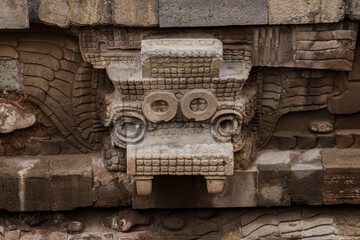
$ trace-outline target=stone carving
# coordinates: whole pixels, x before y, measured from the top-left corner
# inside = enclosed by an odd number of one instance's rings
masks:
[[[118,212],[114,210],[95,209],[77,210],[73,212],[66,212],[61,214],[64,219],[56,219],[56,216],[36,226],[28,224],[17,217],[17,213],[4,213],[0,219],[0,239],[24,240],[37,239],[79,240],[90,239],[103,240],[126,239],[147,239],[151,240],[174,239],[202,239],[258,239],[271,240],[294,239],[346,239],[353,240],[357,239],[360,233],[358,219],[360,214],[358,206],[352,204],[348,206],[337,206],[325,207],[303,206],[239,209],[195,209],[178,211],[165,210],[141,211],[146,217],[129,209],[123,209]],[[130,232],[116,232],[112,229],[103,228],[101,222],[109,214],[116,214],[120,219],[140,223],[142,218],[153,219],[146,225],[135,225]],[[82,224],[86,227],[82,233],[69,232],[69,225],[77,222],[79,215],[83,218]],[[123,219],[123,213],[132,212],[132,216]],[[56,215],[44,211],[44,215]]]
[[[137,208],[149,206],[161,207],[164,201],[155,206],[152,202],[159,195],[158,191],[152,192],[152,183],[159,190],[158,184],[160,179],[186,179],[170,175],[185,176],[208,188],[199,190],[199,196],[207,196],[199,202],[207,206],[256,206],[257,173],[264,172],[253,163],[259,149],[266,148],[294,149],[325,148],[359,148],[358,105],[355,101],[358,97],[359,58],[354,58],[358,25],[354,22],[342,22],[333,24],[278,26],[250,26],[246,27],[173,29],[143,28],[127,28],[108,26],[66,30],[60,33],[56,29],[34,24],[29,31],[3,32],[0,37],[0,67],[4,99],[0,106],[2,110],[20,106],[21,113],[30,113],[28,128],[0,135],[0,155],[48,155],[95,152],[101,149],[106,168],[112,172],[106,172],[104,168],[102,178],[95,178],[93,202],[90,198],[87,205],[102,206],[119,206],[131,204]],[[243,172],[237,170],[248,170],[243,175],[250,176],[239,188],[236,183]],[[30,105],[23,108],[18,100],[11,100],[13,95],[20,95]],[[132,182],[131,177],[119,172],[126,172],[136,180],[136,189],[131,200]],[[221,201],[207,193],[221,193],[224,197]],[[242,195],[242,200],[236,200],[237,194],[253,189],[251,193]],[[285,198],[280,204],[287,204],[291,199]],[[79,34],[80,42],[74,36]]]
[[[102,135],[106,129],[102,125],[96,113],[97,109],[96,100],[96,92],[99,84],[105,82],[105,77],[103,73],[99,71],[94,71],[90,64],[84,63],[81,57],[76,39],[62,34],[51,33],[51,34],[38,33],[3,33],[1,39],[0,48],[7,50],[0,53],[0,59],[8,59],[5,61],[12,61],[16,60],[20,62],[22,67],[21,71],[23,88],[18,88],[17,90],[24,93],[28,99],[40,108],[41,112],[39,118],[45,118],[50,120],[64,140],[58,141],[53,140],[54,144],[62,148],[58,151],[55,147],[48,148],[49,142],[44,142],[44,138],[40,139],[42,146],[37,152],[42,152],[46,154],[57,154],[63,150],[63,153],[82,152],[89,152],[100,148],[102,139]],[[62,141],[69,141],[70,147],[65,146]]]
[[[271,137],[276,124],[281,116],[290,112],[310,111],[327,108],[328,104],[328,98],[336,94],[337,90],[334,84],[335,80],[343,77],[335,72],[319,70],[300,70],[281,68],[277,70],[266,68],[260,68],[255,71],[252,77],[257,83],[258,89],[258,93],[257,97],[259,102],[257,112],[258,127],[257,128],[257,145],[262,148],[267,144]]]
[[[255,91],[246,90],[242,92],[242,88],[247,78],[250,68],[242,62],[228,58],[222,64],[223,46],[219,40],[213,38],[155,39],[141,40],[141,52],[139,51],[140,37],[139,32],[116,29],[100,36],[98,31],[91,29],[84,32],[81,39],[83,59],[92,62],[96,68],[105,68],[114,86],[114,92],[105,93],[100,101],[102,121],[104,125],[111,128],[111,141],[113,145],[126,150],[127,173],[135,177],[138,195],[148,195],[152,192],[151,181],[155,175],[201,175],[205,176],[209,193],[222,193],[225,175],[233,175],[234,163],[233,152],[239,152],[244,146],[244,140],[241,129],[246,127],[253,115],[255,109],[250,99],[255,98]],[[99,42],[88,42],[95,37]]]
[[[353,22],[343,22],[345,23],[316,25],[301,25],[294,27],[287,26],[265,27],[254,28],[253,46],[254,54],[253,60],[255,66],[282,67],[310,68],[315,69],[327,69],[347,71],[351,71],[354,58],[354,51],[356,43],[358,24]]]
[[[222,161],[185,163],[186,159],[176,148],[186,149],[192,159],[205,157],[207,151],[217,152],[216,158],[221,159],[224,151],[234,151],[233,159],[225,160],[231,170],[233,165],[238,169],[247,169],[255,155],[255,138],[257,147],[263,148],[269,141],[276,123],[281,116],[289,112],[315,110],[328,107],[327,99],[338,91],[334,84],[335,72],[283,69],[271,76],[271,69],[257,68],[250,73],[252,66],[310,68],[340,70],[350,70],[354,58],[357,24],[350,22],[318,26],[314,25],[290,27],[240,27],[229,29],[212,29],[210,33],[203,30],[186,29],[186,38],[177,38],[183,35],[177,28],[170,34],[166,34],[164,30],[150,30],[107,27],[103,28],[85,28],[80,35],[81,52],[84,59],[96,68],[105,69],[114,86],[114,91],[102,91],[99,98],[102,123],[111,129],[111,143],[116,146],[114,151],[108,146],[105,154],[108,169],[117,170],[125,170],[125,157],[127,172],[137,179],[137,191],[142,195],[151,194],[151,181],[154,175],[191,175],[218,176],[217,183],[226,175],[232,175],[231,171],[221,167]],[[206,143],[201,145],[188,136],[194,136]],[[169,143],[191,143],[169,148]],[[205,135],[212,136],[213,142],[207,142]],[[197,155],[198,149],[204,149],[204,153]],[[303,87],[304,92],[298,93],[299,86]],[[213,193],[222,191],[220,185]],[[207,38],[195,38],[196,34]],[[220,39],[219,47],[215,39]],[[252,125],[248,125],[253,117]]]

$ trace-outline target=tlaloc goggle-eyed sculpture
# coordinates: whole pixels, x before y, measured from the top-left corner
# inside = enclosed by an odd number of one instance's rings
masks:
[[[141,39],[139,35],[120,31],[111,33],[112,38],[109,45],[109,33],[104,43],[98,38],[93,46],[94,31],[89,31],[82,34],[81,42],[83,57],[93,64],[95,68],[105,68],[114,88],[112,92],[104,93],[99,99],[103,124],[110,129],[112,148],[125,149],[126,171],[136,179],[136,187],[138,195],[149,195],[152,190],[152,179],[158,175],[202,175],[206,178],[208,192],[214,194],[223,192],[225,177],[234,174],[234,152],[239,151],[244,145],[243,126],[248,124],[254,113],[253,99],[256,92],[244,92],[242,88],[248,76],[250,67],[236,61],[223,61],[223,45],[220,40],[213,38],[183,38]]]

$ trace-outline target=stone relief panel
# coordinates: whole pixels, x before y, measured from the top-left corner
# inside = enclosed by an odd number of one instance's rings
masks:
[[[19,97],[13,97],[13,106],[23,103],[35,105],[37,109],[30,108],[37,117],[37,122],[33,121],[34,116],[27,118],[30,122],[21,124],[28,127],[34,124],[43,130],[36,131],[42,134],[35,134],[32,147],[28,144],[22,147],[22,154],[49,154],[90,152],[99,149],[102,139],[101,135],[105,131],[96,113],[96,93],[97,85],[106,77],[100,72],[94,71],[92,67],[82,60],[76,38],[65,34],[60,34],[53,32],[48,33],[30,32],[17,33],[1,33],[1,49],[0,58],[3,66],[11,61],[18,61],[20,76],[19,87],[15,89],[4,88],[11,94],[3,94],[2,98],[4,102],[9,102],[13,95]],[[18,153],[21,151],[15,151],[17,147],[6,143],[8,139],[14,138],[16,134],[9,136],[1,143],[7,145],[4,155],[7,155],[14,151]]]
[[[154,176],[167,175],[185,176],[194,175],[205,176],[208,193],[222,193],[224,186],[225,178],[238,170],[245,170],[253,167],[257,151],[264,148],[292,149],[296,148],[335,147],[358,147],[357,120],[358,105],[350,103],[357,92],[358,50],[355,51],[358,25],[354,21],[334,24],[283,26],[194,29],[123,28],[110,26],[87,28],[59,33],[51,30],[35,29],[28,32],[3,32],[0,37],[0,71],[12,70],[2,82],[2,90],[6,90],[0,97],[0,111],[9,115],[0,120],[0,155],[45,155],[75,153],[102,152],[106,168],[110,171],[126,172],[136,180],[137,195],[149,195],[152,191],[151,183]],[[17,125],[9,124],[7,119],[17,119]]]
[[[128,39],[139,39],[130,33],[108,43],[108,49],[113,46],[113,55],[98,53],[100,57],[94,59],[83,47],[85,59],[94,60],[95,66],[105,68],[115,88],[114,92],[104,94],[99,101],[105,111],[101,113],[103,124],[111,129],[111,142],[114,147],[126,149],[126,156],[127,173],[136,177],[138,195],[149,195],[151,191],[151,181],[155,175],[203,175],[207,179],[208,193],[220,193],[223,189],[224,176],[233,174],[234,165],[233,152],[238,152],[245,146],[242,134],[242,126],[246,130],[246,126],[254,115],[255,89],[242,91],[242,87],[247,78],[250,68],[230,57],[222,63],[223,46],[219,40],[213,38],[161,39],[153,39],[141,40],[141,51],[134,49],[138,41],[132,42]],[[87,32],[82,46],[89,46],[86,40],[90,38]],[[108,161],[110,168],[115,164],[112,160]],[[115,39],[119,29],[113,31]],[[125,156],[123,149],[118,155]],[[120,163],[119,159],[115,157],[115,161]]]
[[[164,30],[155,29],[101,28],[84,28],[79,36],[83,58],[96,68],[105,69],[115,88],[113,92],[100,94],[99,100],[103,125],[111,128],[111,138],[105,150],[106,163],[110,170],[125,170],[138,179],[138,194],[147,195],[151,193],[150,181],[154,175],[219,175],[219,163],[193,160],[204,158],[210,149],[214,149],[212,155],[220,154],[219,159],[230,154],[221,155],[224,148],[234,152],[234,159],[229,161],[238,169],[247,169],[255,155],[255,143],[258,148],[264,148],[272,138],[275,126],[281,116],[291,112],[310,111],[328,108],[328,100],[342,90],[337,81],[346,82],[346,74],[330,70],[350,71],[352,67],[357,34],[357,23],[344,23],[323,25],[238,28],[224,29],[198,29],[174,30],[168,33]],[[325,133],[333,124],[319,121],[311,124],[312,132]],[[209,143],[196,149],[197,139],[204,143],[212,136],[216,142]],[[305,148],[312,148],[316,146],[316,136],[314,143],[298,143]],[[232,142],[232,149],[221,145],[220,142]],[[282,145],[273,140],[268,147]],[[187,164],[184,152],[189,152],[189,160]],[[286,67],[277,70],[263,67]],[[196,155],[202,148],[205,152]],[[181,149],[181,154],[177,152],[176,148]],[[327,70],[308,70],[304,68]]]

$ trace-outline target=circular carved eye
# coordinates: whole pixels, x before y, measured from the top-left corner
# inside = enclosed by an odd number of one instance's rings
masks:
[[[207,107],[207,103],[206,100],[205,100],[201,98],[197,98],[197,99],[192,100],[190,104],[190,109],[195,112],[201,111],[205,111]]]
[[[169,107],[168,103],[166,101],[160,100],[158,101],[156,101],[152,103],[151,107],[153,111],[158,113],[159,112],[163,113],[167,111]]]
[[[181,109],[184,116],[189,119],[195,119],[195,121],[203,121],[208,119],[216,112],[217,106],[217,102],[216,98],[211,92],[204,90],[195,90],[185,94],[181,100]]]
[[[123,116],[117,120],[114,126],[114,138],[113,138],[115,145],[119,146],[120,147],[126,147],[127,142],[128,143],[136,143],[140,141],[144,137],[145,129],[146,125],[145,120],[140,114],[128,114],[130,115]]]
[[[177,112],[178,105],[178,101],[174,95],[175,94],[173,94],[169,92],[154,92],[145,97],[143,107],[143,112],[145,116],[149,121],[157,123],[158,122],[165,121],[165,122],[169,121],[174,118]]]
[[[241,135],[240,134],[241,130],[242,118],[241,114],[235,111],[231,110],[221,110],[215,114],[211,120],[211,132],[213,136],[214,137],[218,140],[223,141],[229,141],[235,136]]]

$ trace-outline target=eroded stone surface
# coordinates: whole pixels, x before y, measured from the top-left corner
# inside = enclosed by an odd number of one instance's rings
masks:
[[[355,0],[345,0],[346,6],[346,15],[351,19],[355,20],[359,20],[360,18],[360,5],[359,1]]]
[[[269,16],[269,24],[295,24],[318,23],[339,22],[344,18],[345,8],[343,0],[331,0],[321,1],[313,0],[309,1],[303,0],[302,1],[296,0],[288,1],[290,0],[268,0]]]
[[[14,158],[4,157],[0,158],[1,168],[0,185],[4,187],[4,190],[7,194],[0,195],[0,208],[12,211],[25,211],[70,210],[79,207],[91,206],[93,204],[92,195],[92,174],[91,163],[93,155],[83,155],[75,158],[71,155],[61,155],[63,156],[41,157]]]
[[[141,26],[146,27],[158,25],[158,9],[157,1],[153,0],[141,1],[126,1],[122,0],[106,1],[93,0],[89,1],[73,0],[69,1],[65,0],[58,1],[52,0],[40,0],[38,4],[31,4],[31,11],[33,14],[32,18],[36,21],[37,17],[42,22],[49,25],[54,25],[60,27],[82,26],[110,24],[130,26]]]
[[[158,25],[158,1],[154,0],[136,1],[138,0],[116,0],[112,2],[112,23],[117,25],[136,26],[146,26],[144,27],[154,26]]]
[[[160,27],[188,27],[211,26],[243,25],[254,25],[267,24],[268,17],[267,8],[267,0],[243,1],[233,0],[227,1],[213,0],[209,1],[205,0],[196,1],[186,0],[177,1],[173,0],[160,0],[159,5],[159,23]]]
[[[305,151],[297,153],[296,152],[292,153],[291,160],[291,185],[290,183],[291,199],[292,203],[298,204],[317,205],[322,205],[322,192],[323,170],[320,151],[318,148],[313,150]]]
[[[29,27],[28,8],[27,1],[25,0],[4,0],[0,2],[0,29],[22,29],[27,28]]]
[[[35,113],[28,112],[15,105],[4,103],[0,103],[0,133],[9,133],[15,130],[20,129],[27,128],[31,126],[35,123],[36,119],[36,117]]]
[[[108,1],[91,0],[87,1],[75,0],[66,1],[44,0],[18,0],[14,1],[4,1],[2,7],[4,11],[3,16],[11,17],[12,21],[6,21],[10,18],[4,18],[1,28],[10,29],[28,28],[29,20],[36,23],[38,22],[61,27],[110,24],[126,26],[138,26],[147,27],[151,26],[170,27],[188,27],[246,25],[287,24],[298,24],[321,23],[338,22],[344,19],[346,9],[347,16],[351,19],[358,20],[358,2],[354,0],[346,0],[346,8],[343,0],[310,1],[291,1],[257,0],[253,2],[229,0],[225,2],[217,0],[207,1],[191,1],[185,0],[181,1],[167,0],[126,1],[122,0]]]
[[[268,151],[260,154],[256,162],[259,168],[259,172],[258,203],[259,206],[273,206],[279,205],[286,206],[290,205],[291,199],[289,190],[291,189],[289,187],[291,175],[290,168],[291,170],[291,160],[289,151],[276,152]]]
[[[0,60],[0,89],[3,90],[8,90],[13,91],[20,90],[22,82],[21,81],[22,76],[21,75],[21,67],[18,60]],[[3,54],[8,57],[18,58],[18,54],[15,50],[11,48],[13,52],[13,54],[9,52],[7,54],[7,50],[3,49],[4,50]]]
[[[360,202],[358,182],[359,182],[358,174],[359,168],[359,149],[351,149],[341,150],[329,149],[322,151],[322,158],[324,169],[323,196],[324,204],[342,204],[346,203],[353,204],[357,204]],[[346,174],[343,172],[346,171]]]
[[[76,0],[70,0],[69,3],[69,21],[74,25],[98,25],[110,23],[111,21],[109,12],[111,11],[111,5],[110,1],[98,0],[90,0],[86,1]]]
[[[68,27],[70,24],[70,8],[68,4],[69,1],[63,0],[56,1],[52,0],[43,0],[40,5],[39,8],[39,16],[40,20],[47,24],[51,25],[55,25],[59,27]]]

